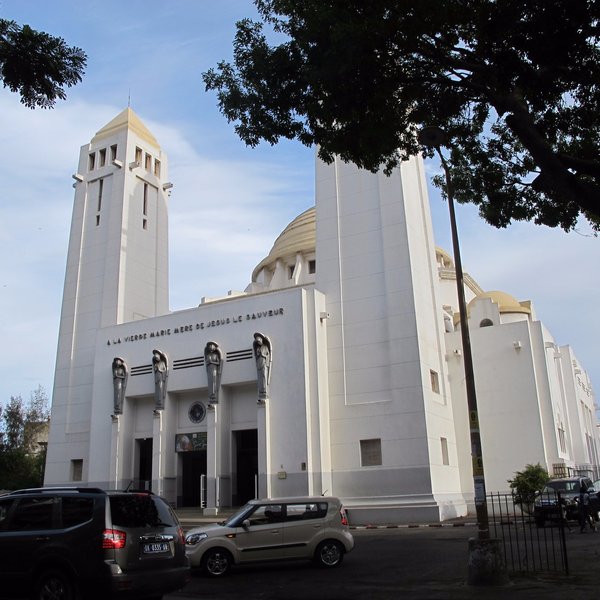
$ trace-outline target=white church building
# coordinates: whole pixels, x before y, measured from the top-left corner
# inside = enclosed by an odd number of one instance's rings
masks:
[[[162,495],[176,506],[201,506],[208,515],[257,497],[328,494],[341,497],[354,523],[410,522],[421,519],[442,520],[466,514],[473,507],[473,475],[454,266],[449,255],[435,247],[422,160],[415,157],[388,176],[363,171],[340,161],[328,165],[316,160],[316,205],[293,220],[275,241],[268,255],[254,270],[246,292],[204,301],[197,307],[170,313],[168,282],[168,161],[157,140],[129,107],[99,131],[80,151],[62,307],[45,478],[45,485],[78,484],[109,488],[144,487]],[[569,346],[559,346],[536,316],[533,305],[498,291],[486,292],[467,274],[465,278],[487,491],[506,491],[515,471],[539,462],[553,474],[598,471],[600,447],[591,382]]]

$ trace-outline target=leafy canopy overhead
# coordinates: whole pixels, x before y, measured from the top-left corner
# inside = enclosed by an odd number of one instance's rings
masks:
[[[20,93],[22,103],[32,109],[37,107],[52,108],[57,99],[66,99],[65,87],[70,87],[81,81],[87,59],[86,55],[80,48],[67,46],[62,38],[34,30],[27,25],[20,26],[13,21],[0,19],[0,79],[11,91]]]
[[[443,128],[448,138],[455,200],[478,204],[482,216],[494,226],[504,227],[516,219],[571,230],[582,213],[597,231],[600,227],[600,24],[600,0],[308,0],[254,0],[262,21],[243,20],[237,23],[233,64],[223,61],[202,75],[207,89],[217,91],[219,107],[244,142],[253,147],[263,140],[275,145],[280,138],[296,139],[307,145],[318,144],[320,157],[330,163],[335,155],[372,171],[382,167],[388,172],[402,161],[424,150],[416,140],[419,129],[428,125]]]

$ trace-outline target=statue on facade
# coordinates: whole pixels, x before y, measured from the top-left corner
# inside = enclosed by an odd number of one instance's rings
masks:
[[[155,349],[153,352],[152,364],[153,368],[155,385],[155,410],[164,410],[167,390],[168,368],[168,360],[166,355],[162,352]]]
[[[114,393],[113,402],[114,400],[113,414],[118,415],[122,414],[128,376],[128,369],[124,360],[118,356],[113,359],[112,365],[113,383]]]
[[[258,402],[261,403],[268,399],[271,367],[272,359],[272,347],[269,338],[261,333],[258,332],[254,334],[253,351],[256,362],[257,374],[258,396]]]
[[[204,351],[205,367],[206,367],[208,387],[208,396],[210,404],[218,404],[218,399],[223,362],[223,355],[221,350],[216,342],[210,341],[206,345]]]

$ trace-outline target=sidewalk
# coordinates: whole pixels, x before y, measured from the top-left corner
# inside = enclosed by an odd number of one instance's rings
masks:
[[[207,523],[218,523],[224,521],[239,509],[220,509],[218,515],[214,516],[207,516],[202,514],[202,509],[197,507],[186,507],[174,509],[184,529],[188,529],[194,527]],[[363,525],[350,525],[350,530],[381,529],[408,528],[441,527],[467,527],[476,526],[477,524],[474,516],[459,517],[445,521],[441,523],[415,523],[407,524]]]

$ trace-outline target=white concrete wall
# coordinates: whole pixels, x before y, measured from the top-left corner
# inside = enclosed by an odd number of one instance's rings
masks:
[[[452,506],[460,492],[457,468],[452,408],[448,398],[447,380],[443,348],[443,321],[437,296],[437,271],[429,211],[421,163],[418,159],[408,163],[388,177],[359,170],[338,160],[329,166],[317,161],[317,260],[316,287],[325,294],[330,315],[328,331],[329,388],[333,489],[355,512],[363,502],[392,504],[407,510],[441,511],[433,497],[434,490]],[[375,467],[361,467],[360,440],[381,438],[383,465]],[[436,464],[432,477],[431,454],[439,455],[440,437],[447,437],[455,465]],[[432,392],[430,380],[430,370],[438,372],[441,393]]]

